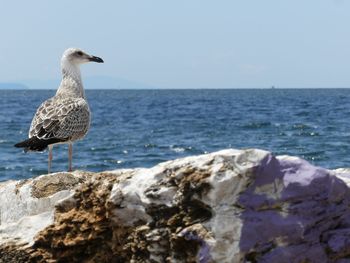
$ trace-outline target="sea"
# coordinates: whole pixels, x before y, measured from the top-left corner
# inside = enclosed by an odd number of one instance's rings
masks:
[[[329,168],[350,167],[350,89],[247,89],[211,90],[87,90],[86,95],[92,114],[92,123],[87,136],[82,140],[75,143],[73,149],[73,169],[92,171],[100,171],[139,167],[151,167],[161,162],[186,156],[203,154],[229,148],[243,149],[256,148],[267,150],[276,155],[292,155],[302,157],[315,165]],[[55,94],[55,90],[0,90],[0,181],[12,179],[25,179],[47,173],[47,153],[26,153],[12,145],[26,139],[33,115],[41,102]],[[67,145],[55,145],[53,151],[53,160],[52,171],[66,171],[68,166]]]

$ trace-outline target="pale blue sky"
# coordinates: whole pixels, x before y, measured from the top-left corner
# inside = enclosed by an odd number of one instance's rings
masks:
[[[0,81],[18,81],[28,79],[54,79],[59,77],[59,58],[66,47],[80,47],[87,51],[104,59],[106,64],[83,65],[83,76],[109,76],[127,79],[162,88],[222,88],[269,87],[273,85],[280,87],[350,87],[350,1],[340,0],[187,0],[168,1],[164,0],[92,1],[57,1],[0,1]]]

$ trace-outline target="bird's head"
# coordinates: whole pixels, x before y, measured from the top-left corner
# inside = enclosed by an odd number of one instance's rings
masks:
[[[88,54],[82,50],[77,48],[70,48],[64,51],[61,61],[65,64],[67,62],[74,65],[79,65],[84,63],[91,62],[103,63],[104,61],[99,57],[98,57],[91,55]]]

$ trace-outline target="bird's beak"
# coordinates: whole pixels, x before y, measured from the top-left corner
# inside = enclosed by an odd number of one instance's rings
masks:
[[[89,59],[89,61],[97,62],[98,63],[104,63],[103,59],[102,59],[99,57],[94,56],[90,56]]]

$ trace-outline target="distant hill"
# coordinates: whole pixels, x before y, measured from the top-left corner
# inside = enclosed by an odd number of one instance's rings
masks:
[[[20,83],[15,83],[7,82],[9,83],[2,82],[4,83],[0,82],[0,89],[4,89],[19,90],[28,89],[28,86],[25,85]]]
[[[83,77],[84,87],[87,89],[155,89],[156,87],[146,84],[132,81],[120,78],[111,77],[107,76],[94,76],[92,77]],[[24,80],[23,82],[31,89],[57,89],[60,83],[60,79],[52,79],[50,80]]]

